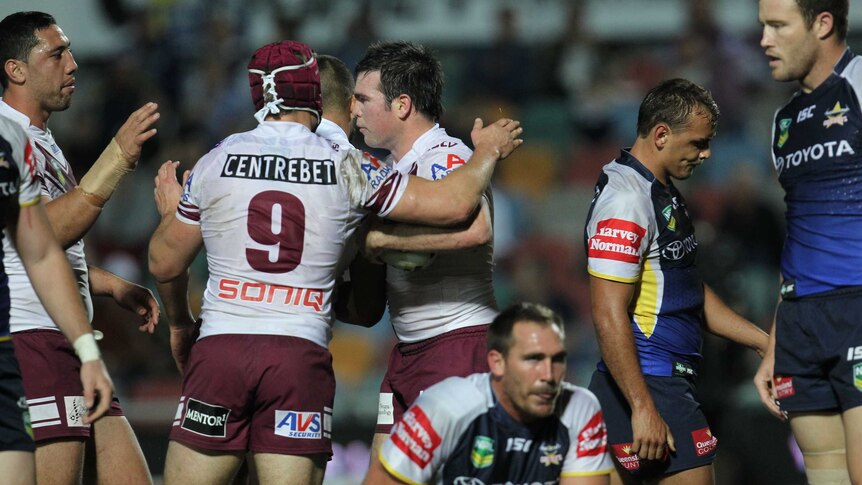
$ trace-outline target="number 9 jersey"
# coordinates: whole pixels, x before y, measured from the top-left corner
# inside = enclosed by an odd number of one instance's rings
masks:
[[[199,160],[187,181],[177,211],[177,218],[184,223],[200,225],[210,273],[203,301],[201,338],[219,334],[267,334],[300,337],[326,347],[331,336],[331,304],[336,267],[347,240],[368,212],[386,217],[397,204],[405,190],[408,178],[370,156],[351,149],[339,148],[297,123],[265,121],[251,131],[230,136]]]

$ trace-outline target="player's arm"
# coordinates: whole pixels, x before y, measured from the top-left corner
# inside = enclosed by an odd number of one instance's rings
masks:
[[[361,483],[364,485],[400,485],[407,484],[414,485],[418,482],[411,482],[403,481],[390,474],[390,472],[386,470],[380,460],[373,460],[364,481]]]
[[[728,307],[708,285],[704,284],[704,327],[709,332],[755,350],[760,356],[764,356],[769,346],[769,335],[761,329]]]
[[[461,227],[443,228],[403,223],[395,224],[380,222],[374,224],[365,239],[365,249],[366,255],[373,257],[386,250],[431,252],[457,250],[475,247],[485,244],[491,240],[493,236],[491,214],[486,196],[482,198],[479,209]]]
[[[608,485],[610,482],[610,472],[598,475],[576,476],[561,476],[560,485]]]
[[[140,156],[142,145],[156,133],[156,129],[152,127],[159,117],[156,103],[147,103],[130,116],[86,174],[82,178],[77,188],[53,200],[44,199],[47,215],[57,239],[63,248],[69,247],[84,236],[99,216],[102,208],[113,193],[123,176],[133,170]]]
[[[108,296],[112,298],[122,307],[141,316],[142,322],[138,329],[143,332],[153,333],[158,322],[160,312],[158,303],[150,290],[120,277],[110,272],[88,264],[90,289],[94,296]]]
[[[16,217],[12,217],[7,224],[13,241],[33,287],[50,316],[74,347],[82,363],[80,374],[83,386],[85,404],[90,411],[84,418],[84,423],[90,423],[101,417],[110,408],[113,392],[113,385],[102,360],[69,263],[64,252],[54,237],[43,207],[39,202],[31,205],[21,207]]]
[[[473,215],[481,201],[482,195],[489,182],[497,161],[506,157],[523,142],[519,137],[522,132],[519,122],[508,119],[503,119],[483,128],[481,119],[476,119],[471,135],[475,149],[468,163],[439,181],[431,181],[412,175],[402,197],[387,217],[397,221],[440,226],[449,226],[462,223]]]
[[[775,392],[773,379],[774,375],[776,337],[776,317],[774,313],[769,335],[768,346],[758,369],[754,377],[754,384],[762,402],[769,412],[782,421],[786,421],[788,418],[787,413],[780,409]],[[779,294],[776,310],[777,314],[777,306],[781,304],[781,295]],[[782,277],[779,286],[784,279]]]
[[[177,219],[176,210],[183,189],[176,180],[176,162],[167,161],[161,167],[155,179],[155,201],[162,220],[150,240],[148,255],[149,270],[157,282],[157,290],[162,300],[169,325],[172,354],[179,369],[182,373],[196,330],[194,320],[189,309],[187,292],[188,284],[188,269],[195,257],[203,246],[202,234],[198,225],[187,224]],[[184,174],[184,184],[188,179],[189,173],[187,170]]]
[[[602,357],[618,386],[632,409],[632,419],[633,439],[632,452],[646,459],[658,459],[664,456],[666,442],[675,452],[675,444],[669,428],[660,415],[649,392],[639,364],[638,355],[632,331],[628,309],[634,293],[634,285],[605,279],[590,275],[592,314]]]

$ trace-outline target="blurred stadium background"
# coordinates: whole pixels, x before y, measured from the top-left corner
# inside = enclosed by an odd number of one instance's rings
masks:
[[[647,90],[665,77],[686,77],[710,88],[723,111],[711,159],[681,186],[696,214],[702,275],[735,309],[767,329],[777,293],[777,266],[783,235],[781,191],[772,172],[769,145],[771,115],[796,87],[773,82],[760,47],[756,0],[74,0],[3,0],[0,16],[20,10],[42,10],[53,14],[70,39],[79,68],[73,107],[52,117],[49,125],[80,177],[127,116],[144,101],[160,103],[159,135],[147,144],[137,171],[125,180],[86,240],[90,262],[154,289],[146,268],[146,245],[158,219],[152,200],[152,179],[160,163],[172,158],[188,168],[226,134],[254,127],[245,67],[249,55],[259,45],[286,37],[307,42],[319,53],[337,55],[352,69],[372,40],[408,39],[432,46],[442,61],[446,75],[444,128],[468,141],[472,118],[494,119],[502,114],[522,120],[527,144],[499,167],[495,177],[496,291],[501,306],[521,299],[545,303],[561,313],[568,324],[569,380],[585,386],[599,354],[592,330],[582,236],[583,224],[599,169],[634,139],[638,104]],[[716,469],[719,484],[803,484],[799,458],[788,428],[766,414],[750,382],[759,360],[754,353],[707,336],[698,391],[721,446]],[[164,322],[154,337],[137,333],[134,316],[99,298],[94,325],[105,333],[102,347],[117,388],[155,476],[160,477],[181,381],[171,359]],[[334,421],[335,456],[327,471],[327,485],[358,483],[367,467],[368,446],[376,416],[378,387],[394,337],[386,318],[371,330],[338,324],[332,344],[338,383]],[[850,44],[862,52],[862,7],[852,6]],[[206,274],[205,259],[196,261],[193,292],[199,296]]]

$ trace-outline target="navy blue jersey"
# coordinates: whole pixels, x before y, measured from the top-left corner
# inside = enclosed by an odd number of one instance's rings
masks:
[[[633,300],[629,312],[640,364],[644,375],[667,376],[675,375],[692,376],[700,360],[701,332],[704,297],[704,288],[696,267],[697,248],[698,244],[684,198],[670,181],[665,186],[636,158],[624,150],[618,158],[605,166],[596,185],[596,194],[590,208],[585,229],[585,238],[589,274],[594,277],[635,285]],[[600,361],[598,369],[608,371],[604,363]]]
[[[589,390],[565,383],[553,415],[528,425],[515,421],[497,401],[491,387],[489,373],[446,379],[423,392],[393,429],[392,433],[381,448],[380,460],[389,473],[407,483],[455,484],[558,483],[561,476],[580,476],[608,474],[613,467],[607,448],[606,428],[597,399]]]
[[[862,92],[862,60],[847,50],[828,79],[810,93],[798,92],[775,114],[772,141],[773,159],[780,183],[785,190],[787,237],[782,254],[781,269],[785,283],[782,287],[782,294],[787,297],[810,295],[842,287],[862,285],[862,157],[862,109],[860,103]]]
[[[16,213],[19,207],[39,203],[39,186],[34,177],[34,167],[32,157],[32,148],[23,130],[14,123],[0,115],[0,230],[4,230],[7,218]],[[10,339],[9,315],[10,305],[8,277],[2,263],[2,247],[0,247],[0,341]],[[5,237],[7,232],[3,231],[0,236]]]

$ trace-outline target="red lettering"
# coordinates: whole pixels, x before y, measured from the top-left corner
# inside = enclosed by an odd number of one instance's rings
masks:
[[[637,264],[640,260],[639,252],[646,229],[633,222],[619,219],[613,218],[598,222],[596,234],[589,239],[588,254],[590,258],[609,259],[627,263]]]
[[[266,285],[263,283],[253,283],[245,282],[242,286],[241,300],[246,301],[259,302],[263,300],[266,292]],[[252,297],[248,291],[252,289],[257,289],[257,295]]]
[[[458,156],[454,154],[449,154],[447,158],[447,169],[451,170],[454,166],[458,165],[458,166],[462,165],[466,163],[463,159]]]
[[[221,291],[217,296],[221,298],[228,299],[235,299],[239,295],[236,287],[240,285],[240,282],[236,280],[221,279],[219,282],[219,288]]]
[[[581,430],[578,436],[577,457],[593,456],[597,456],[606,452],[607,446],[607,435],[606,428],[601,411],[598,411]]]

